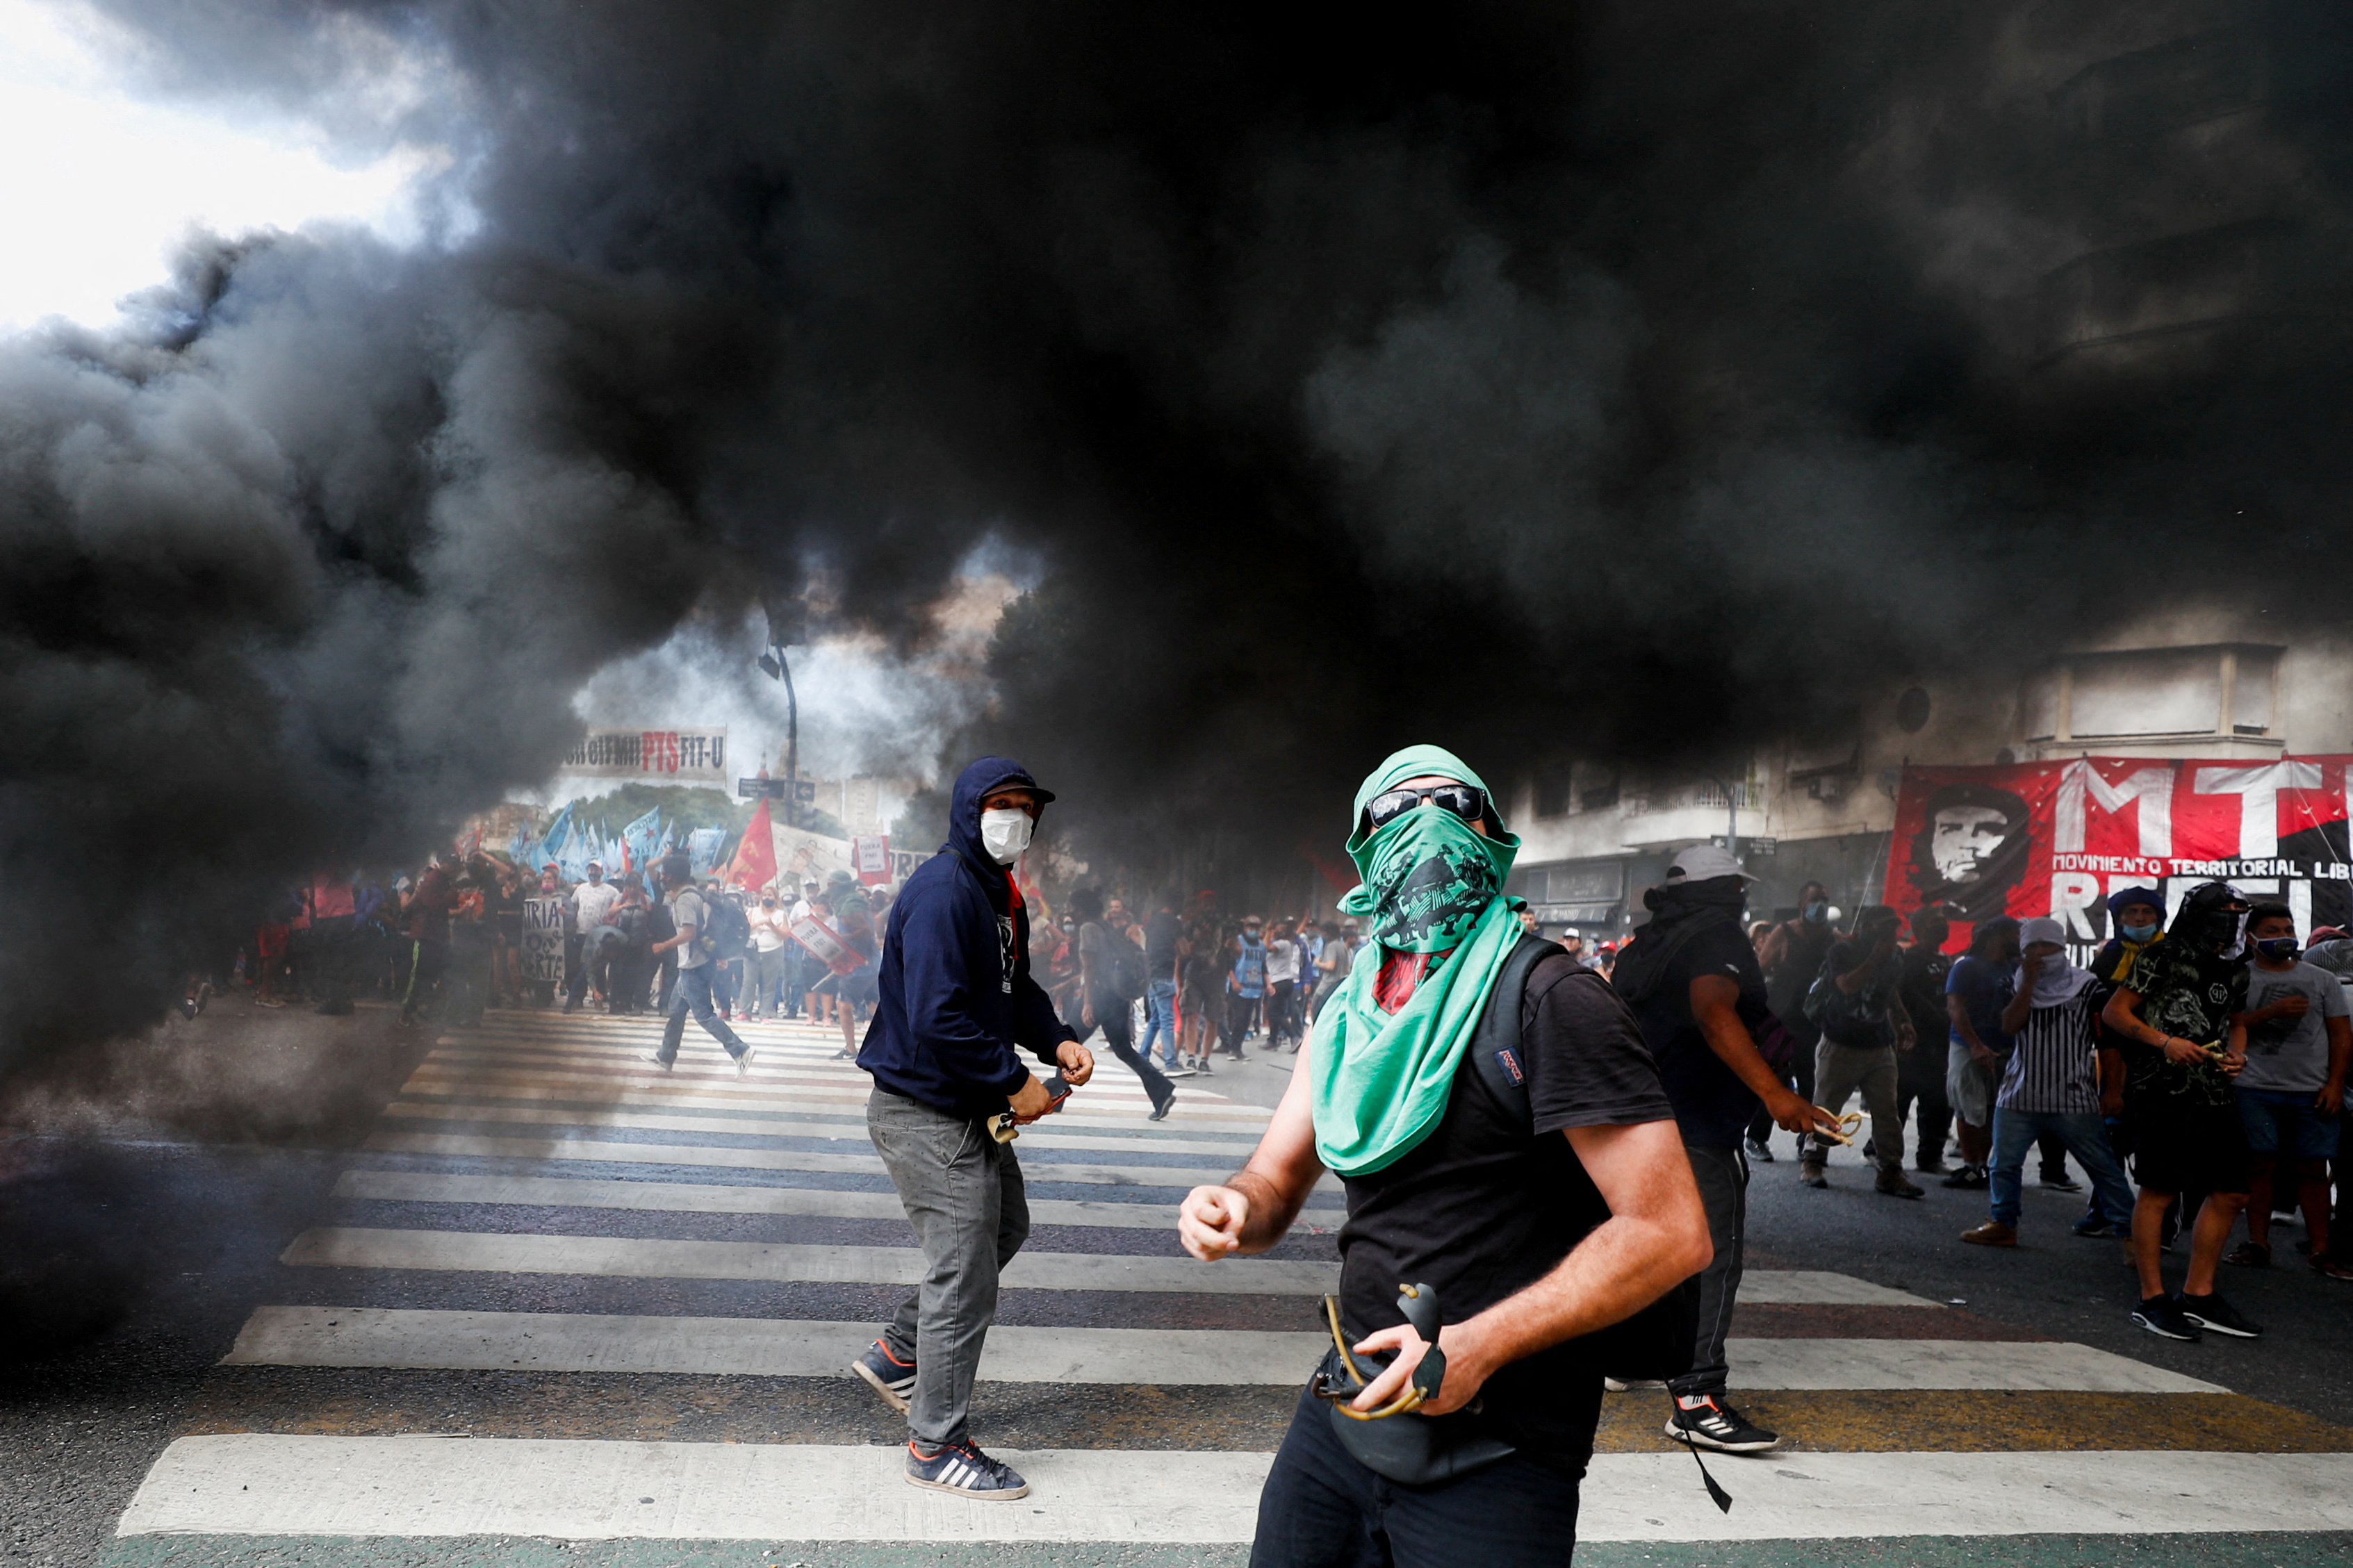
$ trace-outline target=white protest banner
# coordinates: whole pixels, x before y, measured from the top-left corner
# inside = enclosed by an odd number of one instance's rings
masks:
[[[892,863],[888,835],[857,836],[852,841],[852,857],[856,873],[860,883],[867,886],[885,885],[892,880]]]
[[[792,921],[789,929],[797,941],[837,974],[847,974],[867,963],[863,956],[852,950],[839,935],[812,914]]]
[[[564,759],[559,772],[573,776],[620,777],[656,781],[727,785],[726,729],[723,726],[653,730],[592,728]]]
[[[565,900],[553,897],[534,897],[522,900],[521,968],[526,980],[561,984],[565,978]]]

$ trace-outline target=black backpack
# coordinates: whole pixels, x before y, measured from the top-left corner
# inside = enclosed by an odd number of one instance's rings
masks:
[[[1103,926],[1102,930],[1108,945],[1105,982],[1112,994],[1121,1002],[1133,1002],[1143,996],[1146,988],[1146,959],[1145,952],[1124,934]]]
[[[1624,1379],[1672,1379],[1692,1370],[1698,1310],[1698,1277],[1694,1275],[1633,1316],[1575,1341],[1582,1360],[1597,1373]],[[1563,952],[1556,942],[1525,934],[1505,961],[1468,1048],[1482,1081],[1534,1138],[1533,1113],[1520,1045],[1524,995],[1530,974],[1542,959]],[[1624,1005],[1599,973],[1580,968],[1558,984],[1599,985],[1621,1008]]]

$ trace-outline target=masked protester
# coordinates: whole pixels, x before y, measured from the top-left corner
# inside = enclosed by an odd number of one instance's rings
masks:
[[[1247,1167],[1222,1185],[1194,1188],[1180,1209],[1180,1241],[1205,1262],[1265,1250],[1282,1237],[1324,1169],[1342,1174],[1349,1200],[1334,1332],[1343,1339],[1303,1394],[1262,1492],[1252,1563],[1261,1568],[1393,1563],[1401,1568],[1556,1566],[1571,1555],[1580,1479],[1591,1451],[1608,1346],[1586,1338],[1643,1310],[1709,1261],[1708,1223],[1658,1072],[1623,1002],[1549,942],[1525,934],[1503,888],[1516,851],[1478,776],[1446,751],[1421,745],[1394,754],[1363,784],[1347,851],[1364,879],[1341,903],[1372,939],[1319,1016],[1282,1103]],[[1410,1308],[1437,1332],[1434,1348],[1407,1314]],[[1675,1323],[1687,1359],[1691,1322]]]
[[[1768,988],[1768,1005],[1789,1033],[1793,1047],[1790,1071],[1796,1093],[1810,1101],[1814,1094],[1815,1049],[1820,1035],[1819,1026],[1806,1016],[1803,1004],[1838,934],[1831,922],[1829,891],[1818,880],[1803,885],[1797,917],[1775,926],[1764,938],[1758,954]],[[1769,1142],[1774,1124],[1760,1108],[1747,1128],[1746,1152],[1751,1160],[1761,1163],[1774,1161]],[[1802,1135],[1799,1141],[1801,1157],[1808,1140]]]
[[[985,756],[965,768],[953,789],[948,842],[912,874],[890,910],[879,968],[874,1020],[857,1058],[875,1081],[867,1110],[870,1136],[900,1196],[924,1257],[924,1277],[853,1371],[909,1420],[905,1477],[912,1485],[993,1501],[1027,1496],[1026,1480],[973,1443],[966,1429],[973,1382],[997,1299],[999,1273],[1026,1239],[1029,1222],[1022,1174],[1012,1147],[993,1138],[987,1125],[1009,1109],[1020,1121],[1033,1121],[1060,1103],[1016,1053],[1025,1048],[1078,1088],[1092,1076],[1092,1058],[1029,970],[1029,911],[1009,868],[1029,846],[1039,815],[1055,798],[1012,760]]]
[[[1759,1047],[1760,1037],[1785,1050],[1788,1037],[1767,1005],[1767,988],[1752,944],[1739,925],[1752,879],[1723,848],[1700,846],[1677,854],[1662,886],[1646,890],[1642,901],[1652,916],[1623,950],[1612,984],[1631,1007],[1651,1048],[1706,1210],[1715,1257],[1698,1279],[1697,1325],[1692,1368],[1668,1385],[1672,1403],[1666,1435],[1694,1446],[1741,1454],[1777,1447],[1780,1436],[1748,1421],[1729,1403],[1727,1340],[1742,1276],[1748,1165],[1740,1148],[1745,1128],[1760,1107],[1775,1124],[1803,1134],[1829,1120],[1793,1090]]]
[[[2144,948],[2102,1016],[2125,1061],[2122,1103],[2140,1190],[2133,1215],[2133,1249],[2143,1297],[2132,1321],[2150,1332],[2171,1339],[2195,1342],[2205,1330],[2246,1339],[2261,1332],[2213,1289],[2216,1265],[2251,1190],[2251,1158],[2232,1081],[2244,1065],[2243,1031],[2232,1030],[2233,1016],[2247,1010],[2246,901],[2228,882],[2203,883],[2188,895],[2166,940]],[[2204,1193],[2192,1233],[2190,1259],[2181,1292],[2168,1295],[2161,1281],[2162,1229],[2167,1209],[2183,1193]]]
[[[2021,922],[2021,963],[1999,1026],[2011,1042],[1995,1098],[1991,1126],[1990,1218],[1960,1238],[1975,1245],[2014,1247],[2022,1211],[2021,1191],[2023,1163],[2028,1150],[2038,1139],[2055,1134],[2093,1179],[2094,1211],[2076,1226],[2076,1234],[2090,1237],[2127,1235],[2133,1197],[2101,1123],[2098,1058],[2094,1045],[2094,981],[2089,973],[2072,964],[2065,956],[2063,926],[2056,919],[2040,917]]]
[[[2232,1049],[2246,1058],[2233,1088],[2255,1166],[2245,1216],[2248,1239],[2224,1261],[2261,1268],[2271,1264],[2270,1226],[2274,1193],[2293,1193],[2305,1219],[2310,1268],[2330,1279],[2353,1279],[2353,1268],[2332,1256],[2327,1163],[2337,1153],[2348,1056],[2353,1056],[2353,1031],[2344,990],[2335,974],[2303,959],[2293,912],[2285,904],[2266,901],[2252,908],[2246,928],[2253,951],[2246,1010],[2232,1019]]]

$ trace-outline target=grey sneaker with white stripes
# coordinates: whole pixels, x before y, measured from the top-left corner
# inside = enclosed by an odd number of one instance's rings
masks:
[[[904,1474],[910,1484],[925,1489],[951,1492],[983,1500],[1013,1500],[1026,1496],[1029,1489],[1025,1479],[1009,1467],[987,1456],[969,1441],[944,1446],[938,1452],[926,1458],[911,1439]]]

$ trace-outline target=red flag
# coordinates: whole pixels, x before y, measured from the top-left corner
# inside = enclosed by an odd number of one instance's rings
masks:
[[[775,879],[777,872],[767,797],[763,796],[750,819],[724,879],[728,885],[755,889],[764,888]]]

